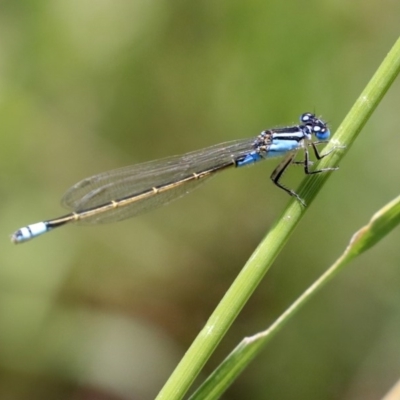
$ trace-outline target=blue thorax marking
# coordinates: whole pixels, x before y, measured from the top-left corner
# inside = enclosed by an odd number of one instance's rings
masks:
[[[240,159],[236,159],[236,166],[240,167],[253,164],[266,158],[277,157],[296,150],[301,147],[302,140],[311,140],[312,127],[308,125],[296,126],[287,128],[265,131],[264,131],[258,136],[253,145],[255,149]]]
[[[266,158],[277,157],[285,155],[286,153],[295,151],[303,146],[302,142],[311,140],[313,133],[318,140],[324,141],[330,137],[330,132],[326,125],[326,123],[309,113],[302,114],[301,121],[305,124],[296,126],[272,130],[263,131],[253,143],[254,150],[236,160],[236,166],[240,167],[253,164]]]

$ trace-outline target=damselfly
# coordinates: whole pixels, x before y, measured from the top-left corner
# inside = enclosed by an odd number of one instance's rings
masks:
[[[273,172],[271,178],[276,185],[305,205],[303,201],[295,191],[284,186],[280,180],[286,169],[292,164],[302,164],[307,175],[336,170],[336,167],[316,170],[310,170],[309,149],[310,146],[318,160],[332,152],[320,154],[317,148],[318,143],[327,143],[330,133],[326,123],[311,113],[301,114],[300,125],[262,131],[256,138],[238,140],[220,144],[182,155],[144,163],[106,172],[84,179],[70,188],[63,197],[62,204],[72,212],[57,218],[25,226],[14,233],[11,238],[14,243],[22,243],[58,227],[71,223],[87,224],[88,225],[118,221],[144,213],[180,197],[187,193],[218,172],[233,167],[247,166],[272,157],[286,156]],[[300,161],[295,161],[296,154],[301,149],[304,153],[304,158]],[[317,141],[311,141],[314,134]]]

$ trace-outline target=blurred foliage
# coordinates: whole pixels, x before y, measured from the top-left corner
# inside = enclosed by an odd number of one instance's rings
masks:
[[[64,191],[78,180],[104,170],[184,152],[241,137],[256,136],[262,129],[294,123],[303,111],[315,111],[330,122],[333,131],[398,36],[399,2],[387,0],[370,2],[335,0],[320,2],[219,2],[75,0],[65,1],[23,0],[0,3],[0,207],[2,242],[0,257],[0,397],[18,399],[148,399],[153,398],[263,235],[289,199],[268,181],[275,162],[222,174],[188,197],[145,216],[119,223],[92,228],[68,227],[16,248],[8,242],[8,235],[21,226],[65,213],[58,204]],[[257,359],[226,395],[225,399],[377,399],[397,380],[400,363],[399,234],[398,230],[329,286],[274,341],[274,345]],[[265,328],[341,253],[350,235],[368,219],[376,209],[398,194],[399,84],[395,83],[337,173],[332,177],[272,269],[238,319],[204,372],[209,371],[245,336]],[[300,169],[284,176],[295,187],[303,173]]]

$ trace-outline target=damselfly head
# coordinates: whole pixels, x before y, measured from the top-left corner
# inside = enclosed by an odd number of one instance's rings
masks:
[[[330,137],[330,132],[327,126],[327,123],[322,120],[312,113],[308,112],[301,115],[300,120],[306,127],[310,134],[314,134],[318,140],[326,140]]]
[[[319,122],[313,125],[312,128],[313,132],[318,140],[326,140],[328,139],[330,135],[330,131],[328,128],[326,123],[320,120],[319,121]]]

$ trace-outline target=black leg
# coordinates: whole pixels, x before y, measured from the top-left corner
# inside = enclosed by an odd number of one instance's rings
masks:
[[[338,169],[338,167],[330,167],[312,171],[310,171],[309,166],[310,166],[309,155],[308,149],[305,146],[304,151],[305,158],[303,162],[305,174],[309,175],[329,171],[333,171]],[[320,142],[311,142],[310,144],[313,148],[316,158],[319,160],[325,157],[331,153],[335,148],[326,153],[321,155],[318,151],[316,144],[322,143]]]
[[[291,153],[278,165],[271,175],[271,179],[274,183],[277,186],[282,189],[286,192],[291,196],[295,197],[303,206],[306,206],[305,202],[304,202],[296,192],[286,187],[280,183],[280,180],[282,176],[288,167],[292,164],[294,159],[296,155],[296,153]]]
[[[338,148],[342,148],[342,146],[335,146],[325,154],[320,154],[316,145],[320,144],[324,144],[330,142],[327,140],[323,141],[310,142],[309,145],[313,147],[313,150],[316,158],[319,160],[327,156],[337,149]]]
[[[338,167],[330,167],[317,170],[311,170],[308,168],[314,164],[309,158],[309,152],[307,147],[304,147],[304,161],[295,161],[296,152],[289,154],[276,168],[271,175],[271,179],[275,185],[282,189],[290,195],[294,197],[304,206],[306,205],[302,198],[293,190],[288,188],[279,182],[280,181],[284,173],[291,164],[299,165],[303,165],[305,174],[310,175],[330,171],[334,171],[338,169]],[[333,152],[337,147],[335,147],[326,153],[324,154],[320,154],[316,146],[317,145],[322,143],[326,143],[329,141],[319,141],[308,143],[312,147],[316,158],[319,160],[327,156]]]

